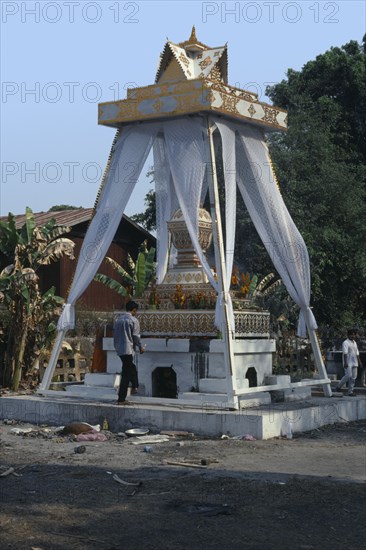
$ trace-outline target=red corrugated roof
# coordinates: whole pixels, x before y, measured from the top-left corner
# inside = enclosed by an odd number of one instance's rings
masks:
[[[93,208],[78,208],[78,209],[58,211],[56,212],[46,212],[34,213],[34,215],[37,226],[40,226],[46,223],[53,218],[56,220],[56,226],[67,226],[72,227],[81,223],[87,222],[91,219],[93,212]],[[150,238],[154,239],[154,237],[147,231],[124,214],[123,217],[127,222]],[[19,215],[15,215],[16,224],[16,228],[19,229],[25,224],[25,214],[21,214]],[[1,216],[0,221],[7,221],[7,216]]]
[[[90,220],[94,209],[90,208],[87,209],[81,208],[80,209],[66,210],[55,212],[46,212],[34,213],[34,215],[37,226],[41,226],[49,221],[53,218],[55,219],[58,226],[69,226],[71,227],[80,223],[85,222]],[[25,224],[25,214],[21,214],[19,215],[15,215],[16,225],[17,229],[19,229]],[[0,221],[7,221],[7,216],[0,217]]]

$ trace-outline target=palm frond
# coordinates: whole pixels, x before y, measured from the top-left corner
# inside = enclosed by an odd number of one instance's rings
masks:
[[[139,252],[136,264],[136,296],[141,296],[143,292],[145,289],[145,272],[146,274],[145,266],[146,264],[145,259],[145,255],[143,252]]]
[[[36,225],[35,218],[32,209],[28,207],[26,207],[25,219],[25,223],[21,229],[21,237],[25,243],[29,244],[31,242]]]
[[[129,294],[127,290],[117,281],[105,275],[99,273],[95,275],[94,280],[103,284],[112,290],[116,291],[119,295],[127,297]]]
[[[10,275],[14,269],[14,264],[10,264],[1,271],[0,276],[2,278]]]
[[[270,273],[264,277],[258,284],[255,293],[258,293],[262,291],[266,286],[268,284],[275,278],[275,274],[274,273]]]
[[[37,282],[39,278],[34,269],[30,268],[23,268],[21,271],[16,274],[17,284],[23,284],[28,285],[28,284]]]
[[[150,281],[155,271],[155,263],[154,261],[155,257],[155,253],[156,251],[154,247],[151,247],[147,253],[146,255],[145,262],[145,288],[146,288]]]
[[[0,251],[7,257],[12,257],[15,248],[19,241],[19,235],[16,228],[15,216],[9,212],[8,217],[6,222],[0,222]]]
[[[113,259],[109,257],[106,257],[105,260],[108,264],[112,266],[119,276],[121,276],[124,280],[130,284],[131,284],[135,283],[131,275],[117,262]]]
[[[60,238],[54,240],[48,244],[36,262],[40,265],[48,265],[52,262],[64,255],[68,256],[70,259],[74,259],[73,250],[74,252],[75,243],[69,239],[64,238]]]
[[[65,234],[70,232],[72,228],[68,226],[56,226],[58,227],[53,227],[47,232],[46,236],[48,241],[51,241]]]
[[[127,256],[128,269],[129,268],[132,273],[134,273],[135,269],[135,263],[129,253]]]
[[[262,291],[262,296],[267,296],[274,292],[275,289],[281,285],[282,285],[282,279],[278,279],[275,281]]]

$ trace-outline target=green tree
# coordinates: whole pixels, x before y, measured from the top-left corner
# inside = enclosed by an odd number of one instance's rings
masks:
[[[365,117],[360,114],[366,112],[366,88],[365,51],[357,42],[352,41],[341,48],[335,47],[307,63],[301,71],[288,70],[287,79],[268,89],[267,93],[275,104],[288,110],[289,128],[286,134],[273,134],[270,141],[271,151],[284,199],[295,222],[304,238],[309,250],[312,276],[312,301],[318,321],[323,324],[339,327],[346,325],[360,325],[366,321],[366,210],[365,200],[366,146]]]
[[[130,216],[132,220],[139,224],[149,231],[156,229],[156,208],[155,193],[154,189],[150,189],[148,193],[145,196],[144,203],[146,208],[144,212],[140,213]],[[150,184],[154,184],[154,168],[152,165],[147,172],[146,177],[150,177]]]
[[[67,210],[77,210],[83,207],[78,207],[70,205],[62,204],[60,205],[55,205],[51,207],[48,211],[49,212],[57,212]]]
[[[3,377],[4,384],[10,384],[13,389],[17,391],[22,375],[22,370],[26,363],[29,369],[41,351],[50,345],[56,329],[55,319],[63,299],[55,295],[53,286],[43,294],[40,291],[37,271],[39,267],[58,260],[63,255],[73,258],[74,242],[62,236],[71,230],[67,227],[56,227],[55,220],[51,220],[41,227],[37,227],[33,213],[30,208],[26,208],[26,220],[19,232],[16,227],[15,217],[10,213],[6,222],[0,222],[0,251],[1,255],[0,290],[0,300],[11,315],[8,330],[8,339],[4,362]]]

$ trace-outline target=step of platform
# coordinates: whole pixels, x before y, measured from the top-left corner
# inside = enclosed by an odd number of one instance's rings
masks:
[[[208,403],[227,404],[228,398],[226,393],[214,393],[192,392],[183,392],[178,394],[178,398],[186,401],[192,401],[198,403]]]
[[[199,393],[227,393],[227,385],[226,378],[203,378],[199,380]]]
[[[366,418],[366,400],[362,397],[351,398],[346,396],[342,399],[313,398],[301,408],[301,404],[290,404],[284,409],[283,404],[274,404],[250,411],[236,411],[226,410],[222,407],[209,411],[198,402],[194,409],[182,406],[178,407],[178,400],[156,399],[154,405],[146,405],[134,396],[132,401],[138,403],[138,406],[117,407],[114,403],[105,403],[73,399],[65,392],[56,392],[45,390],[45,396],[37,395],[27,395],[3,396],[0,400],[0,419],[14,419],[19,421],[58,426],[73,422],[77,418],[94,425],[102,422],[104,418],[108,419],[110,430],[117,433],[131,427],[147,427],[154,433],[164,430],[179,430],[193,432],[197,435],[219,437],[225,434],[241,436],[248,433],[259,439],[267,439],[281,436],[284,421],[291,422],[294,434],[319,428],[325,425],[340,422],[349,422]],[[154,400],[150,398],[147,403]]]
[[[241,409],[248,408],[257,407],[261,405],[270,404],[271,402],[271,396],[269,392],[259,392],[252,394],[246,394],[239,396],[239,408]]]
[[[120,383],[120,374],[100,373],[87,373],[85,375],[84,382],[85,386],[100,387],[109,387],[118,388]]]
[[[64,389],[69,396],[102,400],[116,400],[117,396],[118,388],[102,386],[78,385],[79,386],[74,385],[72,386],[68,386]]]

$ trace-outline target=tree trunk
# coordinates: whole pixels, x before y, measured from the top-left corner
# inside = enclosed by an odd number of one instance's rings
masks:
[[[12,390],[16,391],[18,390],[22,372],[22,365],[25,349],[28,330],[28,323],[26,323],[23,329],[21,341],[20,343],[19,352],[15,360],[15,366],[13,374],[12,382],[11,387]]]
[[[9,331],[7,335],[7,344],[6,349],[4,355],[4,363],[2,377],[2,383],[5,388],[11,385],[14,369],[13,371],[14,364],[13,366],[14,348],[14,331],[12,326],[10,326]]]

